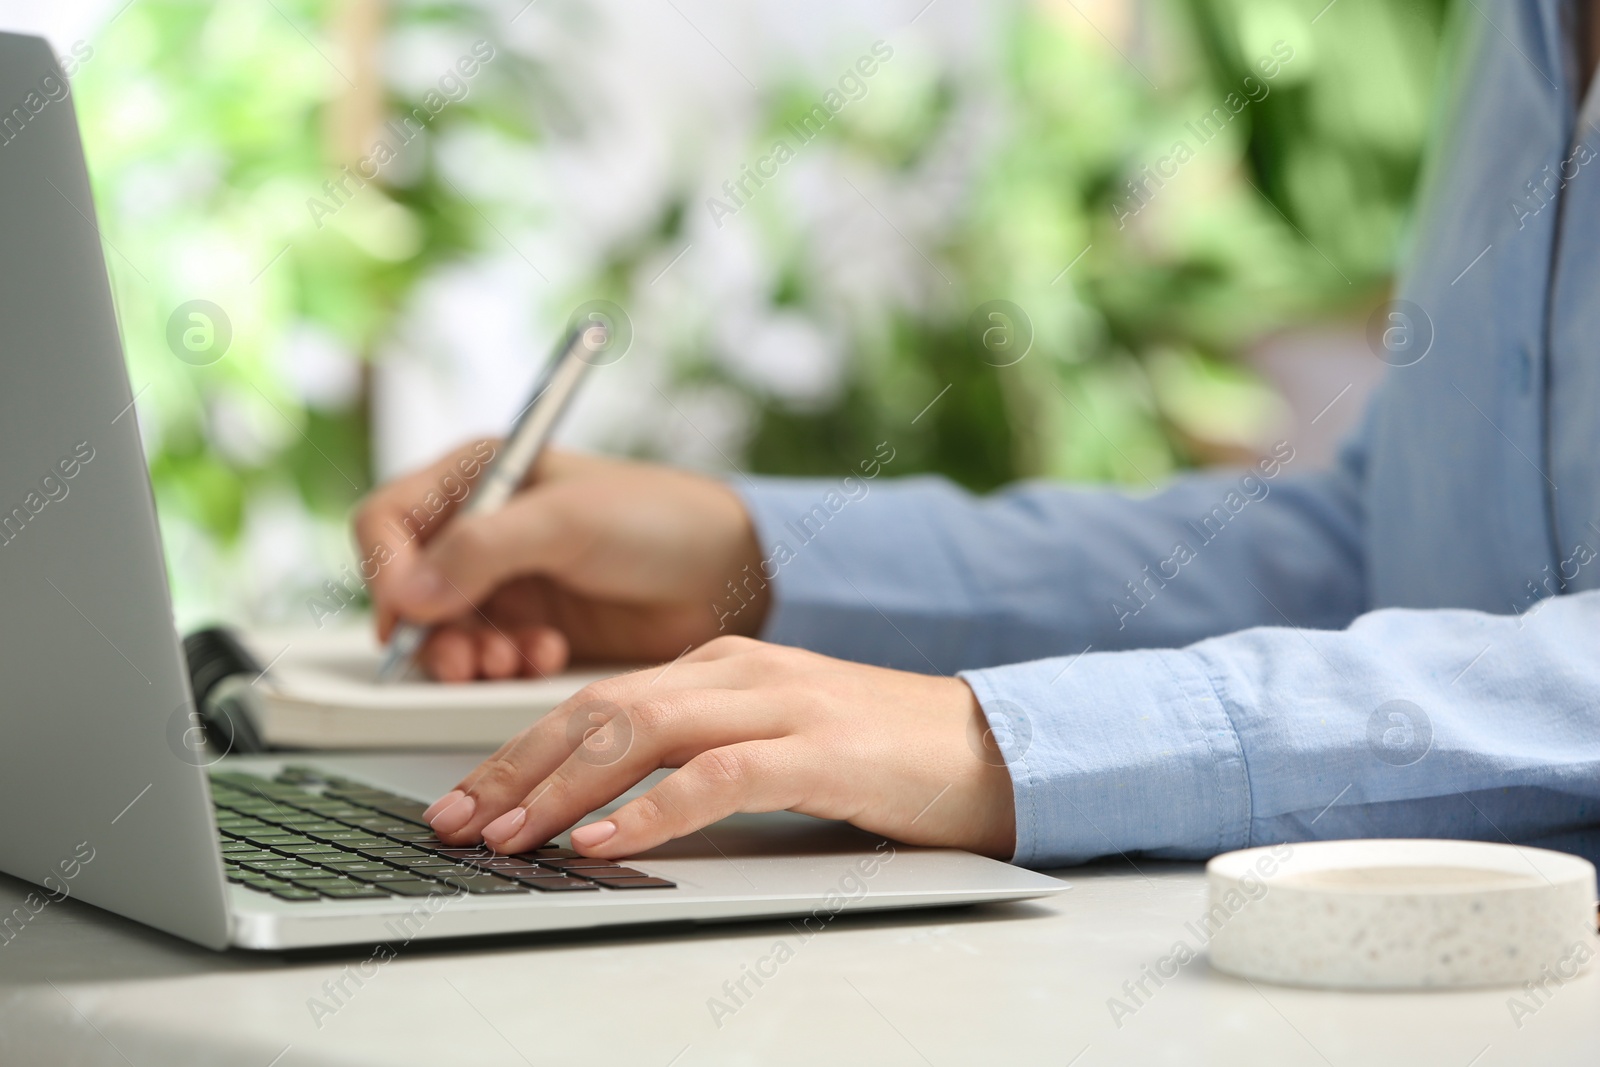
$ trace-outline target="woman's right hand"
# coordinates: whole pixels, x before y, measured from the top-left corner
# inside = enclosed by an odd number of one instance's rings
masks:
[[[436,625],[419,658],[427,671],[442,682],[553,674],[572,661],[630,663],[664,661],[721,634],[755,635],[767,612],[768,590],[760,578],[760,552],[752,522],[737,494],[716,480],[655,465],[547,451],[529,482],[500,511],[487,515],[458,514],[499,443],[479,441],[454,451],[430,466],[381,486],[362,502],[353,522],[373,602],[380,638],[385,640],[398,619]],[[736,581],[743,601],[728,589]]]

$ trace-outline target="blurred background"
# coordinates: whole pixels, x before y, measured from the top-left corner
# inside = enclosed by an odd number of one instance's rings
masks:
[[[978,491],[1030,477],[1116,482],[1144,491],[1182,468],[1247,461],[1281,439],[1295,445],[1299,470],[1327,462],[1381,369],[1362,336],[1400,258],[1443,61],[1443,0],[910,0],[886,3],[677,0],[106,0],[0,0],[0,27],[48,35],[72,80],[167,546],[180,626],[216,619],[312,625],[311,601],[350,573],[349,513],[366,489],[470,436],[503,431],[574,308],[603,299],[623,309],[633,334],[626,357],[595,372],[560,434],[567,445],[718,470],[843,476],[887,440],[897,452],[890,474],[938,471]]]

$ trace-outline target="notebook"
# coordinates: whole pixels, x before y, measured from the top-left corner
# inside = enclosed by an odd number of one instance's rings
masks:
[[[232,717],[244,716],[235,750],[272,748],[359,749],[493,749],[593,681],[617,674],[619,669],[572,671],[548,678],[446,684],[432,681],[415,668],[400,680],[380,685],[374,679],[382,654],[370,627],[315,630],[205,630],[184,639],[197,702],[201,707],[224,705]]]

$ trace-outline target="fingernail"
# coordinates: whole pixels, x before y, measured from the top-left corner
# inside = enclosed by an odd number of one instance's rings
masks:
[[[585,848],[600,845],[613,836],[617,829],[616,823],[607,820],[576,828],[571,833],[571,839],[574,845]]]
[[[485,839],[505,840],[511,837],[526,821],[527,813],[523,807],[518,806],[503,814],[489,824],[483,829],[482,834]]]
[[[442,574],[431,565],[419,563],[397,584],[396,595],[405,604],[424,604],[436,601],[442,597],[448,588],[447,582]]]
[[[463,794],[451,804],[442,809],[430,822],[430,826],[439,834],[453,833],[467,824],[475,813],[476,803],[474,798]]]
[[[465,795],[462,790],[453,790],[435,801],[423,813],[425,821],[430,822],[441,811],[450,806]]]

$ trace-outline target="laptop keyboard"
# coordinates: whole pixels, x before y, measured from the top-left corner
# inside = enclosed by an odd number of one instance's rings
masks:
[[[484,847],[454,848],[436,838],[422,817],[426,804],[345,778],[298,766],[288,768],[271,779],[239,772],[213,772],[209,778],[227,880],[283,900],[305,902],[335,899],[379,899],[464,894],[489,895],[675,888],[675,883],[612,862],[587,859],[570,850],[547,846],[514,855],[499,855]]]

